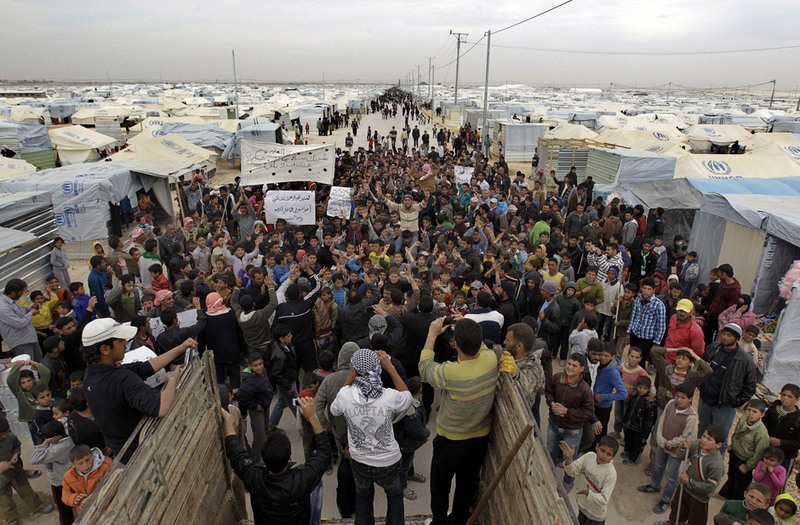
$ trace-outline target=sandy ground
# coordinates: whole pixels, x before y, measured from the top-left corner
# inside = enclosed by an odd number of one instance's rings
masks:
[[[646,456],[639,466],[625,466],[620,458],[615,459],[618,481],[609,509],[607,522],[611,525],[620,525],[650,523],[667,518],[667,514],[655,515],[650,510],[658,501],[658,495],[648,495],[637,492],[636,487],[648,483],[649,477],[644,474]],[[382,135],[387,134],[393,125],[399,130],[404,123],[400,116],[384,120],[377,113],[364,116],[359,133],[355,140],[355,146],[366,146],[366,134],[367,126],[377,130]],[[410,482],[409,486],[417,492],[418,500],[405,500],[405,512],[407,516],[429,514],[429,487],[427,483],[422,484]],[[335,473],[323,477],[324,493],[323,518],[335,518],[339,516],[336,506],[336,478]],[[297,432],[292,429],[295,425],[290,410],[285,410],[280,426],[287,430],[292,440],[295,461],[302,461],[302,443]],[[214,185],[232,181],[239,173],[238,163],[233,166],[221,160],[218,164]],[[34,518],[29,517],[30,512],[20,500],[15,497],[23,517],[22,523],[40,525],[59,523],[55,513]],[[415,464],[418,472],[428,477],[433,446],[428,443],[417,452]],[[307,137],[310,143],[334,142],[338,147],[344,147],[344,140],[350,128],[340,128],[330,136],[322,137],[313,132]],[[50,488],[44,472],[39,478],[31,480],[31,484],[45,501],[51,501]],[[71,273],[76,280],[86,279],[88,268],[86,261],[73,258]],[[385,515],[386,501],[381,489],[376,488],[375,509],[376,515]],[[23,458],[29,458],[32,447],[29,435],[19,436],[23,446]],[[530,175],[530,163],[510,163],[512,174],[518,170]],[[721,498],[712,498],[710,505],[710,516],[716,514],[724,502]],[[459,122],[447,120],[444,126],[457,132]],[[429,427],[435,435],[435,410],[430,419]],[[543,421],[547,420],[546,406],[543,402],[541,416]],[[420,125],[420,130],[431,130],[431,124]],[[68,244],[68,252],[77,254],[77,247],[71,249]],[[555,371],[561,371],[557,361],[554,365]],[[793,493],[797,498],[797,489],[793,486]],[[646,448],[644,454],[648,453],[650,448]],[[252,511],[248,512],[252,520]],[[438,398],[434,406],[438,406]]]

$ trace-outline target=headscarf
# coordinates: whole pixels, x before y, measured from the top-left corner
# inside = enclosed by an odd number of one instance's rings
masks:
[[[745,294],[741,294],[738,299],[737,304],[737,310],[740,306],[738,303],[738,301],[743,301],[745,305],[746,305],[748,310],[750,310],[752,299],[750,295]]]
[[[380,376],[381,372],[381,365],[375,352],[369,349],[360,349],[353,354],[351,360],[351,364],[357,375],[354,382],[364,396],[369,399],[376,399],[382,396],[383,392],[383,384]]]

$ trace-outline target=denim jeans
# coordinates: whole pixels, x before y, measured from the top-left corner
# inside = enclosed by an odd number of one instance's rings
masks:
[[[699,419],[697,439],[699,438],[707,427],[713,424],[721,427],[725,432],[725,439],[720,450],[720,454],[724,457],[728,446],[728,439],[732,425],[736,415],[736,408],[727,406],[712,406],[707,404],[701,397],[699,400],[698,421]]]
[[[583,429],[568,429],[558,427],[553,421],[549,421],[547,431],[547,448],[554,465],[558,465],[561,457],[560,441],[566,441],[574,450],[573,460],[578,457],[582,434]],[[565,485],[573,484],[575,478],[565,475],[563,481]]]
[[[323,504],[323,482],[321,479],[319,482],[310,494],[310,500],[311,516],[310,525],[319,525],[321,522],[321,515]]]
[[[670,502],[675,492],[677,485],[680,465],[682,458],[675,457],[669,454],[661,447],[656,447],[654,464],[650,484],[653,488],[660,489],[662,479],[665,473],[667,482],[661,495],[660,502]]]
[[[383,488],[387,498],[387,508],[386,525],[400,525],[404,524],[403,490],[401,480],[401,460],[388,467],[374,467],[351,460],[351,464],[356,490],[356,502],[355,525],[374,525],[374,511],[373,507],[374,491],[374,484],[377,484]]]
[[[269,417],[269,427],[272,428],[277,427],[280,422],[284,409],[288,407],[292,411],[293,415],[296,415],[296,408],[292,402],[293,398],[289,395],[289,391],[282,387],[278,387],[278,393],[276,403]]]

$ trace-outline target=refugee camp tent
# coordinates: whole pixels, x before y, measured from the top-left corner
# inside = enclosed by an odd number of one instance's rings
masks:
[[[129,146],[115,154],[111,157],[114,162],[129,160],[165,162],[178,164],[184,173],[199,168],[205,169],[209,173],[216,169],[217,154],[188,142],[183,136],[173,134],[154,137],[141,133],[129,141]]]
[[[560,124],[545,134],[545,138],[552,139],[595,139],[598,134],[584,126],[576,124],[572,124],[564,123],[565,124]]]
[[[250,123],[236,131],[234,140],[230,141],[226,149],[222,154],[222,158],[227,160],[240,157],[240,148],[241,140],[246,140],[254,142],[283,143],[283,136],[281,126],[262,119],[257,119],[264,122],[254,123]]]
[[[661,206],[664,210],[665,232],[663,238],[665,246],[670,244],[676,234],[688,238],[691,232],[696,212],[700,209],[702,202],[702,194],[687,181],[671,179],[667,180],[649,181],[645,180],[620,182],[616,184],[596,184],[595,193],[606,197],[607,201],[618,196],[626,205],[642,204],[647,215],[652,215],[652,211]],[[649,224],[653,217],[648,217]]]
[[[628,182],[663,180],[673,180],[675,172],[676,157],[660,155],[641,150],[620,148],[589,147],[586,174],[592,176],[595,182],[608,184]]]
[[[688,141],[691,146],[693,151],[700,152],[709,152],[712,146],[731,146],[735,141],[739,141],[741,145],[746,145],[750,140],[750,133],[743,127],[736,125],[727,125],[697,124],[690,127],[686,130]]]
[[[738,155],[691,154],[679,157],[676,165],[675,178],[702,179],[738,179],[745,178],[768,179],[784,177],[795,177],[800,176],[800,166],[788,155],[784,156],[756,155],[750,154]]]
[[[55,156],[46,126],[39,124],[0,121],[0,146],[5,146],[19,154],[17,158],[21,158],[41,169],[45,169],[55,167]]]
[[[772,350],[763,379],[763,383],[774,392],[779,392],[783,385],[790,383],[796,384],[800,373],[800,352],[796,351],[800,343],[800,280],[792,285],[791,297],[788,301],[778,320],[778,326],[772,342]]]
[[[33,191],[44,192],[52,204],[60,236],[69,242],[106,238],[114,229],[113,221],[119,220],[120,210],[128,206],[132,210],[137,200],[137,191],[143,190],[143,180],[149,185],[160,185],[169,196],[168,180],[164,177],[148,175],[133,170],[139,167],[143,172],[147,166],[127,165],[123,162],[98,162],[96,163],[78,164],[42,171],[20,178],[0,181],[0,192],[14,193]]]
[[[215,148],[220,152],[224,151],[229,143],[233,141],[234,134],[217,125],[205,124],[189,124],[174,122],[164,122],[159,130],[150,132],[152,136],[162,136],[172,134],[177,134],[189,142],[197,146],[204,148]]]
[[[796,134],[800,133],[800,115],[796,114],[788,115],[776,116],[769,120],[768,125],[768,129],[772,132],[787,132]]]
[[[54,128],[49,130],[51,141],[62,165],[67,165],[98,161],[101,157],[97,150],[106,148],[115,143],[115,139],[81,126],[74,126]]]
[[[20,158],[10,158],[0,157],[0,179],[15,178],[34,173],[36,172],[37,168],[33,165]]]
[[[134,108],[127,106],[101,106],[97,107],[89,107],[81,108],[71,115],[71,122],[76,125],[95,125],[96,121],[101,120],[122,121],[131,114]]]

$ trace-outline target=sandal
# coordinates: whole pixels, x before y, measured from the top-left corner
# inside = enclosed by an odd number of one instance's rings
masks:
[[[419,473],[415,473],[413,476],[409,476],[407,480],[416,482],[420,483],[423,483],[427,482],[427,478],[423,475]]]
[[[416,500],[417,496],[414,490],[407,488],[403,490],[403,496],[407,499],[412,500]]]

